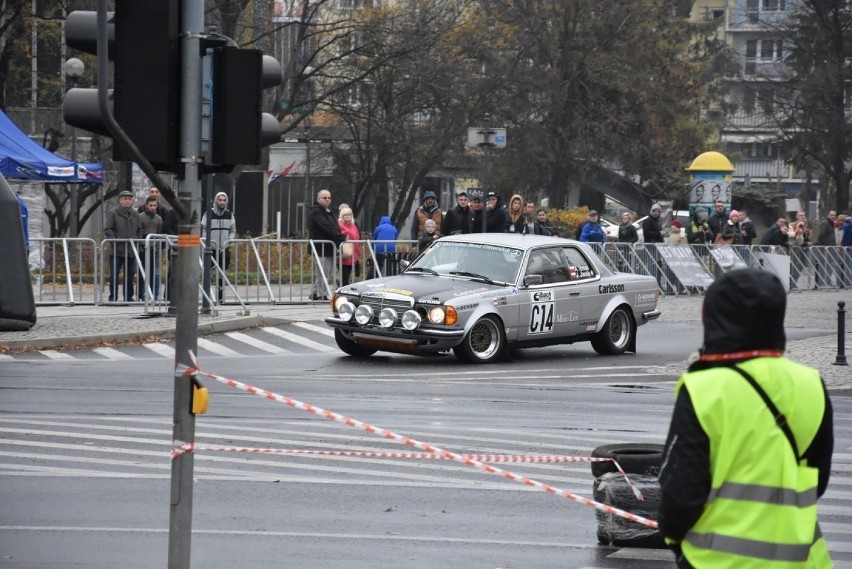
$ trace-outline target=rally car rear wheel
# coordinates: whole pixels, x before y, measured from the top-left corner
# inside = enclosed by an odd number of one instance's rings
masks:
[[[602,329],[591,338],[591,342],[592,346],[597,353],[604,355],[616,355],[623,354],[632,343],[634,334],[636,333],[636,327],[633,322],[631,315],[625,307],[620,306],[615,309],[607,320]]]
[[[505,335],[501,323],[495,318],[491,316],[485,316],[473,325],[460,345],[453,348],[455,354],[459,358],[472,363],[492,363],[498,360],[506,349]]]

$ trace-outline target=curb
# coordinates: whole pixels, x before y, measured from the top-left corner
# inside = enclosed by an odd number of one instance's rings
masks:
[[[170,340],[176,337],[176,328],[172,326],[141,331],[69,336],[51,338],[35,339],[9,340],[4,343],[4,353],[21,352],[55,348],[64,349],[77,349],[89,346],[97,346],[106,344],[127,343],[142,343],[153,339],[162,340]],[[290,319],[275,317],[249,316],[221,320],[198,324],[198,336],[203,336],[226,332],[293,323]]]

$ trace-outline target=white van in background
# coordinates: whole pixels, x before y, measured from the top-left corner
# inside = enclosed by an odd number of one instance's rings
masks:
[[[671,226],[672,221],[677,218],[685,229],[690,222],[690,214],[688,210],[669,210],[667,213],[665,210],[661,216],[661,223],[663,230],[664,236],[668,236]],[[607,237],[607,242],[615,242],[618,238],[619,223],[605,218],[601,218],[601,224]],[[644,242],[642,228],[642,222],[648,217],[647,215],[633,222],[632,226],[636,227],[640,243]]]

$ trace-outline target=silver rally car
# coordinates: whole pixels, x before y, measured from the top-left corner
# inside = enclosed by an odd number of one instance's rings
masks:
[[[636,350],[636,327],[659,317],[657,283],[653,277],[611,272],[587,244],[561,238],[526,235],[492,233],[448,236],[437,240],[399,275],[363,281],[336,290],[332,301],[333,316],[324,321],[334,329],[336,342],[344,353],[362,358],[380,351],[432,356],[452,350],[461,360],[485,364],[496,361],[506,350],[590,341],[596,353],[613,355]]]

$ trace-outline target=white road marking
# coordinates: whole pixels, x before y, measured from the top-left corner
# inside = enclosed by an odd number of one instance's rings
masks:
[[[273,327],[263,327],[260,329],[265,332],[276,336],[297,344],[325,353],[338,353],[339,350],[292,333]]]
[[[269,353],[278,355],[285,354],[292,354],[292,352],[271,344],[254,338],[246,334],[238,332],[227,332],[226,335],[235,340],[244,343],[261,350]]]
[[[295,322],[293,325],[296,327],[300,328],[324,335],[330,337],[334,336],[333,330],[331,328],[318,326],[305,322]]]
[[[53,350],[42,350],[40,353],[52,360],[60,361],[59,360],[65,361],[77,359],[71,355],[66,353]]]
[[[156,342],[152,343],[141,344],[144,347],[162,356],[169,358],[174,359],[175,355],[175,350],[170,346],[163,343]]]
[[[654,561],[674,561],[674,553],[670,550],[653,549],[631,548],[622,548],[606,557],[610,559],[628,559]]]
[[[347,539],[361,541],[365,540],[382,541],[406,541],[440,543],[458,543],[552,547],[563,549],[597,549],[598,545],[586,543],[560,543],[533,541],[482,539],[472,539],[466,538],[379,534],[352,534],[305,532],[295,532],[264,530],[231,530],[199,529],[192,528],[193,535],[254,536],[279,537],[321,539]],[[170,530],[166,528],[91,527],[56,526],[0,526],[0,531],[26,531],[38,533],[46,531],[66,532],[113,533],[141,533],[164,534]]]
[[[131,356],[113,348],[105,347],[96,347],[92,351],[110,360],[118,361],[129,360],[135,359]]]
[[[198,337],[197,342],[198,346],[203,349],[211,352],[217,355],[238,357],[244,355],[223,345],[204,338]]]

